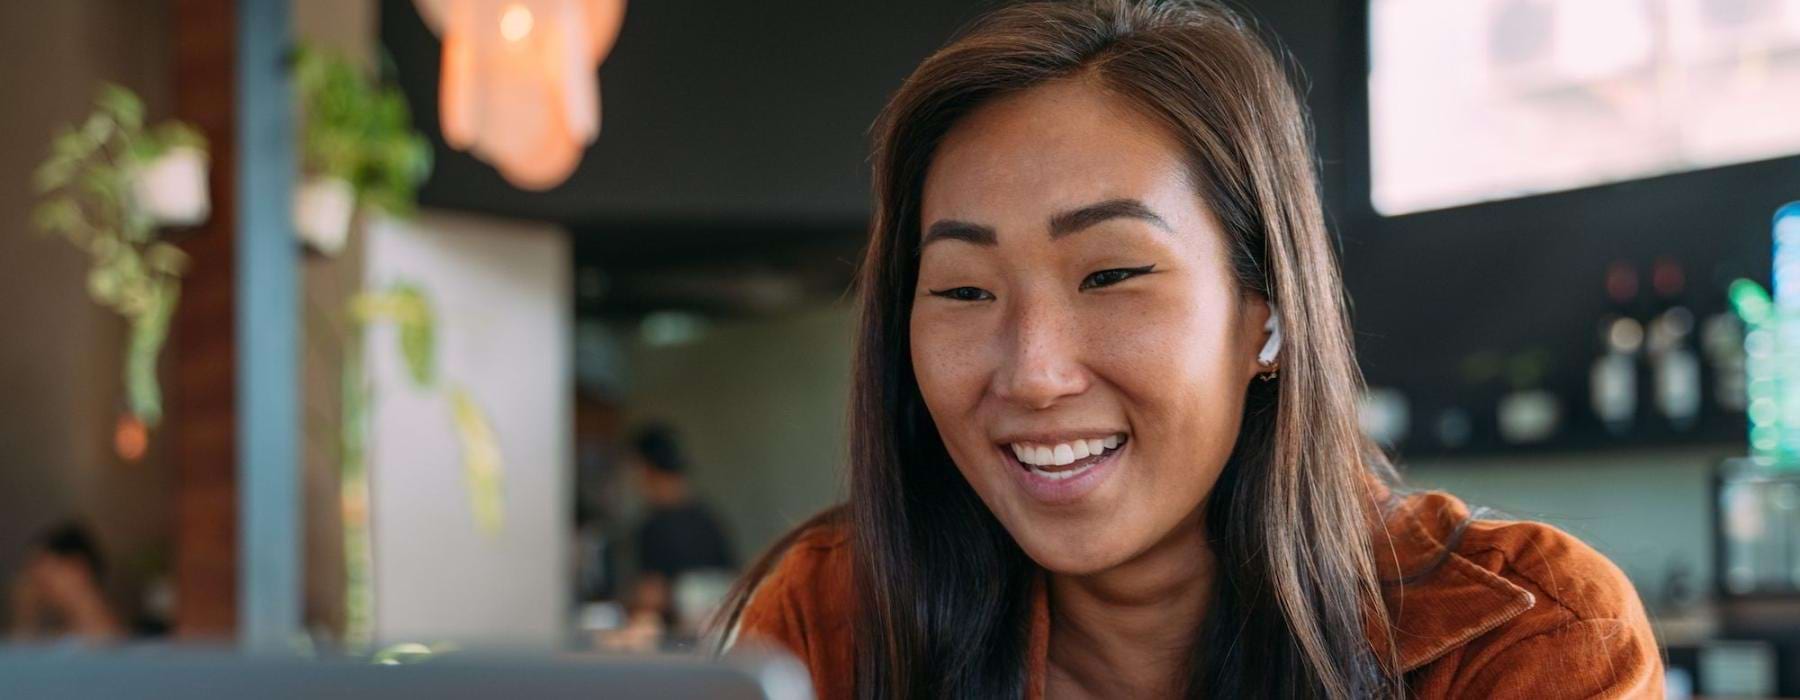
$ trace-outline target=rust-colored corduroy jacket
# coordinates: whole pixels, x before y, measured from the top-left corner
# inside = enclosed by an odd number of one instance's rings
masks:
[[[1629,581],[1603,556],[1566,533],[1540,523],[1479,520],[1469,526],[1452,553],[1431,573],[1407,586],[1388,586],[1385,596],[1401,665],[1414,696],[1421,698],[1662,698],[1661,658],[1643,607]],[[760,638],[778,643],[799,657],[809,669],[820,699],[853,698],[854,644],[849,540],[841,528],[820,528],[801,536],[755,593],[741,620],[738,639]],[[1403,574],[1425,570],[1443,554],[1451,534],[1470,514],[1465,504],[1446,493],[1430,492],[1410,495],[1388,516],[1385,531],[1375,535],[1384,580],[1399,580]],[[1042,698],[1051,620],[1043,585],[1035,586],[1026,696]],[[1387,625],[1376,624],[1367,632],[1376,648],[1386,648]]]

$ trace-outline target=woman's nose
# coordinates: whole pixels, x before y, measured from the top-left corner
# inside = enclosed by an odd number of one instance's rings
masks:
[[[1087,389],[1090,378],[1080,359],[1080,342],[1076,320],[1069,311],[1050,304],[1031,304],[1015,310],[1003,341],[1008,345],[994,378],[993,392],[1001,399],[1035,410],[1050,408],[1062,398],[1079,394]]]

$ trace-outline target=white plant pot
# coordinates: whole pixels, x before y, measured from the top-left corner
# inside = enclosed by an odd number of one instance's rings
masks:
[[[355,208],[355,193],[349,182],[337,177],[310,177],[295,192],[293,212],[297,234],[305,244],[324,254],[335,255],[343,249],[347,239]]]
[[[173,147],[140,169],[132,180],[132,194],[138,206],[159,226],[191,226],[205,221],[210,212],[208,181],[208,153],[195,147]]]

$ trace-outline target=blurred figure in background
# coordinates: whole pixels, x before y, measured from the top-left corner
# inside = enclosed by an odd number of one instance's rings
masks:
[[[649,646],[672,630],[675,636],[690,635],[728,588],[735,565],[730,541],[712,509],[696,497],[684,472],[687,464],[672,430],[667,425],[651,424],[634,435],[627,463],[648,510],[636,534],[638,574],[629,603],[631,611],[627,637],[638,647]]]
[[[92,643],[117,641],[125,637],[125,629],[106,601],[102,581],[104,569],[100,554],[91,536],[79,525],[71,522],[52,528],[37,539],[23,569],[11,589],[11,628],[7,637],[14,642],[36,642],[70,640]]]
[[[577,390],[575,400],[576,485],[574,559],[577,565],[575,590],[578,603],[613,602],[620,597],[619,552],[624,530],[619,517],[627,480],[617,447],[624,439],[618,404],[603,389],[583,385]],[[623,611],[619,609],[618,619],[623,620]]]

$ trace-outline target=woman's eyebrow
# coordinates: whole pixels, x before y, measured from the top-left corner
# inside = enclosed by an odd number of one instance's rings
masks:
[[[1052,240],[1078,232],[1112,219],[1127,218],[1145,221],[1167,231],[1173,231],[1166,221],[1139,200],[1128,198],[1117,198],[1059,213],[1051,217],[1049,225]],[[997,244],[997,236],[994,227],[958,220],[947,219],[934,222],[927,229],[920,242],[919,251],[938,240],[959,240],[977,245],[990,247]]]
[[[1173,232],[1167,222],[1139,200],[1127,198],[1119,198],[1081,207],[1054,215],[1049,221],[1050,237],[1054,239],[1084,230],[1110,219],[1121,218],[1137,219],[1148,222],[1167,231]]]
[[[994,227],[955,220],[940,220],[935,222],[928,228],[919,245],[920,250],[934,242],[941,240],[959,240],[978,245],[991,247],[997,244],[997,237]]]

